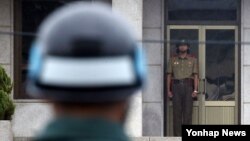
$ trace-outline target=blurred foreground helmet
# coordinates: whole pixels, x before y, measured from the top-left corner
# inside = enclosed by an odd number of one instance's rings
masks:
[[[31,49],[29,67],[27,91],[31,96],[38,98],[47,98],[55,101],[82,102],[103,102],[125,100],[143,85],[145,74],[144,58],[140,47],[136,41],[130,27],[119,16],[112,12],[112,9],[105,5],[99,4],[94,4],[82,2],[77,2],[68,5],[54,12],[42,25],[36,41]]]

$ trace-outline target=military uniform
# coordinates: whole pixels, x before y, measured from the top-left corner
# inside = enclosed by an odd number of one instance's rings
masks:
[[[177,136],[181,136],[181,125],[184,124],[191,124],[192,122],[192,111],[193,101],[192,94],[194,90],[194,82],[193,77],[194,79],[194,74],[197,74],[198,72],[197,59],[189,55],[183,58],[176,56],[178,57],[172,57],[169,62],[167,67],[167,72],[168,74],[172,74],[172,79],[171,88],[173,95],[173,116],[174,122],[173,120],[174,128],[174,135]]]
[[[107,120],[109,119],[95,118],[85,118],[85,119],[73,117],[60,117],[50,123],[44,131],[43,133],[42,133],[33,140],[36,141],[129,141],[129,139],[125,133],[124,132],[122,125],[113,121]]]

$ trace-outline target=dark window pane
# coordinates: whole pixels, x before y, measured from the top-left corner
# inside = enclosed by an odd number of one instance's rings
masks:
[[[41,1],[31,0],[23,0],[22,3],[22,31],[24,32],[28,32],[33,33],[37,32],[38,28],[41,23],[48,15],[50,13],[67,2],[75,1],[77,0],[45,0]],[[26,36],[28,37],[23,37],[22,42],[22,55],[23,61],[22,63],[26,64],[28,59],[28,52],[32,42],[34,38],[30,36]]]
[[[220,100],[224,101],[235,100],[235,44],[233,43],[235,39],[235,31],[233,30],[222,30],[208,29],[210,30],[206,30],[206,41],[208,42],[206,45],[206,77],[207,83],[206,96],[206,100],[214,101],[215,100]],[[215,42],[219,42],[217,43],[209,43],[210,41]]]
[[[17,32],[21,32],[36,33],[42,21],[53,11],[63,5],[69,2],[76,1],[80,1],[78,0],[17,0],[15,6],[15,31]],[[31,45],[34,40],[34,36],[15,36],[15,41],[16,41],[15,45],[17,50],[18,56],[17,54],[15,59],[15,63],[17,63],[15,70],[17,70],[15,76],[17,82],[15,88],[15,98],[21,99],[25,98],[29,98],[25,93],[26,76],[27,72],[27,65],[29,53],[29,50]],[[90,0],[81,0],[84,1],[92,1]]]
[[[236,0],[168,0],[168,20],[178,21],[183,21],[187,20],[192,21],[236,21],[237,19],[237,5],[238,1]]]

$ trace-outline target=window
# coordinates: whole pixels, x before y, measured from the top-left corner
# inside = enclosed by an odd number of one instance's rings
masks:
[[[168,21],[187,21],[185,20],[192,21],[237,21],[238,19],[237,15],[238,5],[239,4],[237,0],[168,0],[167,6],[168,8],[167,13]]]
[[[38,28],[40,24],[44,19],[46,17],[53,11],[59,7],[69,2],[76,1],[80,1],[78,0],[15,0],[14,7],[14,18],[15,32],[34,33],[36,33]],[[17,99],[27,99],[31,98],[25,93],[25,86],[27,69],[27,65],[29,53],[30,46],[34,39],[34,36],[26,35],[27,34],[23,35],[16,35],[14,41],[14,71],[15,69],[14,76],[15,81],[14,83],[15,87],[14,88],[14,98]],[[97,1],[102,1],[106,2],[111,3],[111,0],[94,0]],[[85,1],[92,1],[90,0],[82,0]]]

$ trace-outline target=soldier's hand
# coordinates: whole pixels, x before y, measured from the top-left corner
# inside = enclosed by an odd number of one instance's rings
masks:
[[[193,98],[197,97],[197,92],[193,92],[192,95]]]
[[[168,93],[168,97],[171,98],[173,97],[173,94],[170,90]]]

